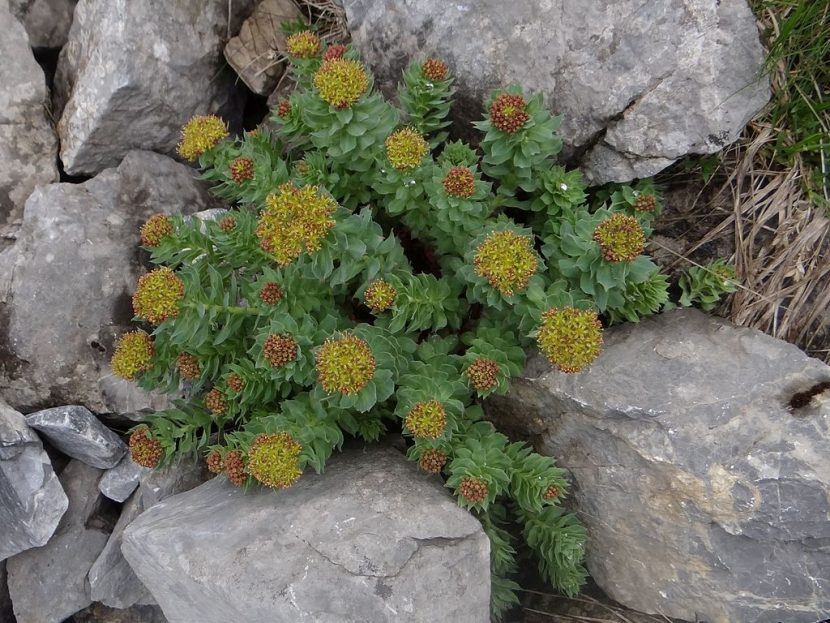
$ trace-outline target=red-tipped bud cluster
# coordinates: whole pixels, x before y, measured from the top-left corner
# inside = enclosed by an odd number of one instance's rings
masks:
[[[654,212],[657,207],[657,198],[652,194],[640,194],[635,201],[634,206],[635,211],[640,212]]]
[[[222,231],[226,233],[230,233],[232,231],[236,228],[236,218],[230,215],[226,215],[219,222],[219,226]]]
[[[224,468],[223,461],[221,454],[218,450],[214,449],[207,455],[206,460],[207,467],[210,472],[214,474],[220,474]]]
[[[228,403],[223,393],[217,388],[213,388],[205,395],[205,405],[214,416],[222,416],[226,414],[228,407]]]
[[[557,499],[561,494],[561,489],[556,485],[550,485],[543,494],[543,499],[547,501],[553,501]]]
[[[290,335],[271,334],[266,339],[263,348],[263,357],[272,367],[279,368],[283,367],[296,360],[299,351],[297,343]]]
[[[150,435],[149,429],[145,426],[137,429],[131,434],[129,441],[129,447],[131,458],[137,464],[149,468],[155,468],[161,460],[163,453],[161,443]]]
[[[288,99],[284,98],[279,101],[277,108],[277,115],[280,117],[285,117],[289,115],[291,111],[291,105]]]
[[[165,237],[173,233],[174,230],[172,221],[169,216],[162,214],[155,214],[148,219],[142,226],[140,230],[140,236],[142,245],[146,247],[157,247]]]
[[[468,503],[475,505],[483,502],[488,498],[489,490],[487,482],[479,478],[467,477],[459,483],[458,492]]]
[[[254,178],[254,163],[252,159],[245,157],[238,157],[231,162],[229,166],[231,178],[237,184],[241,184]]]
[[[283,293],[281,286],[275,282],[266,282],[260,290],[259,296],[262,302],[268,305],[276,305],[281,300]]]
[[[467,166],[455,166],[450,169],[443,180],[443,185],[445,190],[448,195],[459,198],[468,198],[474,194],[475,190],[475,180],[473,172]]]
[[[338,59],[343,57],[347,50],[347,46],[340,44],[333,44],[327,48],[325,54],[324,52],[323,60],[326,61]]]
[[[491,105],[490,110],[490,119],[492,124],[498,129],[509,134],[513,134],[519,130],[528,120],[529,116],[525,109],[527,105],[523,97],[518,95],[504,93],[497,96]]]
[[[483,357],[478,357],[470,364],[464,372],[468,379],[471,386],[479,392],[485,392],[491,390],[497,385],[498,381],[499,368],[497,363],[491,359]]]
[[[228,481],[235,486],[240,487],[244,485],[247,479],[245,471],[245,464],[242,452],[238,450],[234,450],[229,452],[225,455],[223,460],[224,468]]]
[[[435,82],[446,79],[448,72],[448,67],[442,60],[435,58],[430,58],[423,63],[421,67],[422,74],[428,79]]]
[[[176,366],[180,374],[184,379],[191,380],[196,380],[200,378],[201,372],[199,361],[196,357],[188,353],[183,352],[177,357]]]
[[[448,460],[447,454],[439,449],[427,449],[422,454],[419,460],[419,465],[422,470],[428,473],[435,474],[439,474]]]
[[[242,391],[244,387],[244,381],[240,375],[232,371],[227,377],[227,384],[230,389],[236,393],[238,393]]]

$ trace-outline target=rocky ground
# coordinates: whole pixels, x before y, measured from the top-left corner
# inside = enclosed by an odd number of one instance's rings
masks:
[[[108,365],[115,338],[130,326],[129,294],[146,261],[138,247],[138,226],[154,213],[205,213],[223,206],[174,154],[179,128],[192,114],[219,113],[240,129],[279,85],[284,38],[274,24],[303,15],[290,0],[166,0],[0,0],[0,48],[12,62],[0,65],[0,544],[0,621],[23,623],[191,623],[195,621],[488,621],[489,544],[477,520],[457,507],[438,479],[425,479],[393,447],[352,447],[325,471],[282,493],[242,492],[209,474],[195,457],[153,473],[132,463],[124,442],[125,430],[172,398],[150,394],[114,377]],[[809,392],[830,378],[830,368],[785,343],[695,311],[677,311],[608,331],[604,356],[588,372],[565,376],[534,358],[508,397],[488,403],[488,414],[504,431],[532,442],[569,471],[575,488],[571,503],[589,531],[588,567],[597,586],[625,608],[686,621],[815,623],[830,613],[830,475],[827,395]],[[564,0],[533,0],[526,3],[343,0],[344,13],[355,44],[377,75],[382,89],[395,82],[411,55],[440,54],[458,75],[458,119],[478,118],[487,89],[512,82],[541,93],[563,118],[564,156],[596,183],[654,174],[688,153],[711,153],[732,140],[768,97],[767,82],[758,80],[763,54],[746,0],[619,0],[578,9]],[[559,612],[563,620],[601,620],[606,605]],[[623,620],[650,620],[630,611]]]

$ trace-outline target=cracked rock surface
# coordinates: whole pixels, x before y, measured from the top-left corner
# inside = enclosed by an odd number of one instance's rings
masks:
[[[163,610],[170,623],[224,623],[229,620],[330,623],[443,621],[484,623],[489,621],[489,542],[476,518],[459,508],[438,480],[427,478],[394,449],[379,447],[351,449],[331,459],[323,475],[306,474],[291,489],[280,491],[256,489],[244,493],[219,477],[186,493],[167,498],[138,517],[123,533],[123,554]]]
[[[491,90],[519,83],[527,92],[542,92],[547,108],[563,116],[560,133],[565,144],[564,158],[574,158],[593,185],[653,175],[688,153],[713,153],[736,139],[746,122],[769,100],[768,82],[761,79],[763,54],[753,16],[745,0],[616,0],[609,2],[584,2],[580,0],[535,0],[507,3],[497,0],[456,1],[430,0],[343,0],[354,42],[384,88],[395,86],[410,59],[435,55],[447,60],[460,88],[454,113],[460,122],[481,119],[484,100]]]
[[[194,170],[156,153],[135,151],[128,154],[117,169],[109,169],[83,184],[55,184],[39,187],[28,199],[18,242],[0,254],[0,393],[11,406],[25,412],[57,404],[80,404],[97,413],[129,413],[166,407],[169,397],[142,391],[136,384],[113,376],[109,364],[117,337],[134,328],[131,296],[138,278],[144,271],[138,247],[140,226],[154,213],[190,213],[216,206],[205,185],[195,179]]]
[[[795,409],[788,406],[794,396],[830,379],[830,368],[790,344],[694,310],[676,310],[607,331],[603,354],[584,373],[568,375],[554,371],[538,357],[531,359],[522,378],[513,383],[509,396],[488,401],[487,412],[504,431],[527,438],[573,474],[575,510],[588,529],[587,565],[593,578],[611,598],[638,611],[712,623],[815,623],[818,613],[830,612],[830,460],[830,395],[817,396]]]

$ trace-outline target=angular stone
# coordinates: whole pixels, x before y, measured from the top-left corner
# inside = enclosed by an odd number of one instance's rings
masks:
[[[79,0],[66,46],[62,49],[55,80],[55,110],[62,113],[57,127],[61,145],[60,157],[69,174],[93,174],[117,165],[131,149],[142,149],[174,154],[182,125],[195,114],[217,113],[232,122],[239,117],[242,101],[233,85],[235,75],[223,67],[223,41],[236,30],[253,5],[253,0],[207,0],[197,3],[187,0],[112,0],[105,2]]]
[[[3,528],[0,534],[0,561],[33,547],[43,546],[54,533],[68,506],[68,500],[36,433],[29,428],[24,417],[0,400],[0,524]]]
[[[82,184],[58,184],[41,187],[29,198],[19,241],[0,255],[0,392],[12,406],[26,412],[65,403],[83,405],[97,413],[132,413],[163,408],[169,404],[169,397],[146,392],[133,383],[113,376],[109,364],[117,337],[134,328],[131,296],[139,275],[145,271],[139,246],[139,227],[154,213],[194,212],[218,205],[203,183],[196,180],[194,170],[161,155],[148,152],[130,152],[118,168],[109,170]]]
[[[154,603],[152,597],[133,571],[121,553],[122,536],[125,528],[137,517],[146,510],[169,496],[189,490],[201,484],[210,476],[203,461],[195,460],[188,460],[145,474],[138,489],[125,505],[106,545],[91,568],[88,576],[92,599],[111,607],[123,609],[138,604]]]
[[[827,392],[791,409],[792,397],[830,379],[830,368],[789,344],[693,310],[679,310],[607,331],[603,355],[584,373],[569,375],[556,372],[537,358],[530,362],[522,379],[514,383],[508,396],[487,402],[488,413],[503,427],[531,440],[573,474],[576,510],[588,529],[587,565],[595,581],[611,598],[635,610],[712,623],[813,623],[830,610],[830,501],[830,403]]]
[[[127,447],[118,435],[105,426],[85,407],[75,405],[50,408],[26,416],[27,424],[45,436],[53,446],[69,456],[97,468],[106,469],[115,467],[126,453]]]
[[[229,64],[252,91],[266,97],[273,91],[284,71],[285,62],[276,62],[286,55],[286,35],[280,27],[283,22],[294,21],[304,16],[292,0],[261,0],[249,18],[244,21],[237,36],[229,40],[224,49],[224,55]]]
[[[237,490],[221,476],[191,491],[167,499],[140,516],[125,531],[122,549],[126,558],[159,603],[171,623],[224,623],[229,620],[282,622],[311,621],[338,623],[365,621],[379,622],[450,621],[458,623],[489,621],[489,542],[476,518],[459,508],[437,480],[426,478],[393,449],[376,447],[364,450],[354,449],[332,458],[322,475],[305,474],[292,488],[277,492],[263,489]]]
[[[459,88],[454,114],[463,123],[482,118],[484,100],[491,90],[519,83],[527,92],[543,93],[546,106],[563,117],[560,133],[565,145],[564,157],[576,157],[591,184],[651,176],[686,154],[713,153],[736,139],[747,122],[769,99],[768,81],[762,78],[764,56],[754,17],[745,0],[623,0],[576,3],[560,0],[448,2],[441,0],[412,0],[404,4],[394,0],[343,0],[353,41],[384,87],[393,88],[410,59],[435,55],[447,60]]]
[[[45,75],[33,56],[24,27],[8,10],[4,3],[0,3],[0,57],[7,61],[0,63],[0,250],[13,239],[19,226],[25,202],[36,186],[58,180],[57,159],[57,137],[46,114],[47,94]]]
[[[75,7],[77,0],[9,0],[9,6],[11,11],[25,27],[29,40],[29,45],[33,48],[61,48],[66,42],[72,20]]]
[[[127,452],[116,466],[106,471],[99,483],[99,490],[107,497],[117,502],[124,502],[133,492],[137,488],[142,477],[149,474],[150,470],[135,463]]]
[[[91,604],[86,576],[92,563],[105,545],[108,535],[105,524],[96,518],[102,499],[96,487],[102,472],[79,461],[72,461],[61,473],[60,478],[69,498],[69,507],[54,535],[45,546],[28,550],[7,560],[10,594],[18,623],[60,623],[69,616]]]

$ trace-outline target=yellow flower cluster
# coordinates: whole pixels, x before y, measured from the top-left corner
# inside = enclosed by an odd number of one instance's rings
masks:
[[[409,410],[406,416],[405,421],[406,428],[417,438],[436,439],[442,435],[446,427],[446,413],[442,404],[436,400],[431,400],[417,403]]]
[[[281,185],[277,192],[268,195],[265,208],[260,215],[256,231],[261,247],[268,253],[272,255],[280,266],[286,266],[300,256],[303,251],[313,252],[319,249],[323,240],[335,223],[332,216],[337,206],[336,202],[328,195],[321,193],[316,186],[306,185],[300,188],[290,183]]]
[[[347,334],[340,337],[327,339],[316,355],[316,367],[321,385],[326,392],[347,395],[355,394],[362,390],[374,376],[376,368],[376,360],[367,343],[362,339],[354,335]]]
[[[335,108],[348,108],[357,102],[368,90],[368,77],[364,68],[359,62],[343,58],[338,58],[324,62],[314,76],[313,83],[321,98]]]
[[[153,342],[150,336],[143,331],[137,330],[125,334],[117,341],[115,350],[111,360],[111,367],[115,375],[127,380],[133,380],[141,373],[151,368],[151,362],[154,352]]]
[[[643,230],[636,218],[619,213],[615,213],[600,223],[594,231],[593,238],[599,245],[604,259],[609,262],[626,262],[635,260],[643,251],[645,244],[645,235]]]
[[[179,301],[184,297],[184,282],[168,267],[160,267],[140,277],[132,301],[134,311],[137,316],[156,326],[168,318],[175,318],[179,312]]]
[[[313,32],[306,30],[294,34],[288,37],[286,41],[286,48],[289,55],[298,58],[308,59],[316,57],[319,53],[321,45],[320,38]]]
[[[263,485],[273,488],[287,488],[294,484],[300,476],[302,472],[299,466],[299,459],[302,447],[288,432],[283,432],[272,434],[262,434],[258,436],[248,450],[247,472]]]
[[[191,118],[183,128],[181,134],[181,139],[178,145],[178,154],[190,161],[195,161],[204,153],[215,147],[221,141],[228,136],[228,129],[224,122],[218,117],[214,115],[202,115]]]
[[[602,327],[596,312],[589,310],[581,310],[571,307],[551,308],[543,313],[537,336],[537,343],[540,350],[554,366],[567,373],[579,372],[585,368],[599,356],[602,346]]]
[[[499,231],[489,234],[477,249],[474,258],[474,264],[477,274],[487,279],[490,284],[505,296],[509,296],[525,288],[530,278],[536,271],[538,267],[538,260],[533,250],[531,237],[517,234],[511,231]]]
[[[418,167],[428,151],[428,144],[421,134],[413,128],[407,127],[396,131],[385,140],[386,153],[389,161],[394,168],[400,171],[405,171]]]

